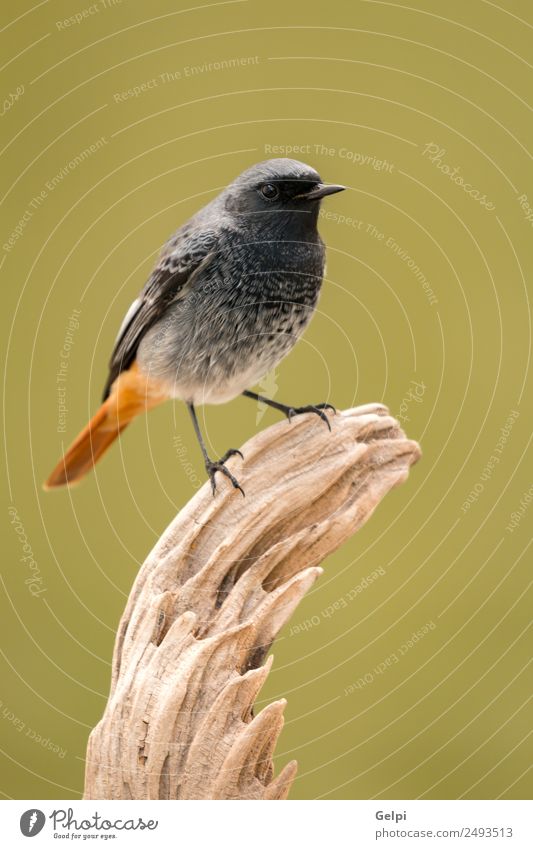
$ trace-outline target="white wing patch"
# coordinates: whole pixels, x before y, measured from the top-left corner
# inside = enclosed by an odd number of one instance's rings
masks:
[[[126,328],[137,311],[139,309],[142,299],[141,297],[137,297],[133,302],[128,309],[123,320],[115,340],[115,346],[122,336]]]

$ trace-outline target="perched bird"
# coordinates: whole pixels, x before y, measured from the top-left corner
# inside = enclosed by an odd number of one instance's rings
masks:
[[[300,161],[283,158],[269,160],[252,166],[174,233],[165,245],[156,266],[141,293],[128,310],[119,331],[112,354],[101,407],[67,451],[45,483],[46,489],[74,482],[84,476],[135,416],[173,397],[187,403],[214,493],[216,471],[222,473],[245,494],[225,464],[230,456],[241,453],[230,448],[218,462],[209,458],[195,411],[196,405],[225,403],[241,394],[272,406],[288,416],[312,411],[329,423],[324,409],[334,409],[328,403],[292,408],[249,390],[291,350],[310,320],[317,303],[325,266],[325,247],[316,227],[321,199],[344,189],[341,185],[325,185],[316,171]]]

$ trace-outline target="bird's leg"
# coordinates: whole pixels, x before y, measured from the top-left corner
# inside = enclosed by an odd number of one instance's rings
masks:
[[[212,461],[209,457],[207,451],[199,425],[195,409],[192,403],[187,404],[193,423],[194,428],[204,459],[205,467],[210,479],[213,495],[216,493],[216,488],[215,475],[217,471],[223,473],[231,482],[234,488],[239,489],[244,497],[244,491],[237,480],[226,467],[225,463],[231,456],[238,455],[243,458],[242,453],[236,449],[230,449],[217,461]]]
[[[309,405],[298,407],[292,407],[278,402],[248,390],[245,390],[242,394],[245,396],[266,404],[280,411],[286,415],[290,422],[294,415],[311,412],[317,414],[327,425],[331,432],[331,426],[327,416],[323,411],[327,409],[331,410],[336,414],[336,410],[333,405],[326,403],[322,403],[314,405]]]

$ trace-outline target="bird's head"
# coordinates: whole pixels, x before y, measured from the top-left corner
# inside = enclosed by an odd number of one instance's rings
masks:
[[[249,217],[263,227],[269,221],[275,226],[295,226],[315,229],[321,200],[328,195],[344,190],[345,186],[324,184],[317,171],[304,163],[292,159],[280,158],[265,161],[257,164],[246,170],[229,185],[225,193],[225,205],[229,212]]]

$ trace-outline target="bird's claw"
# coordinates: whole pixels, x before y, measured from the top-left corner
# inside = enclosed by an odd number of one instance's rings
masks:
[[[324,410],[329,409],[336,415],[336,408],[332,405],[328,403],[321,403],[314,405],[310,405],[294,408],[289,408],[287,415],[289,422],[291,422],[293,416],[310,412],[314,413],[320,417],[327,425],[331,432],[331,426],[328,418],[324,411]]]
[[[218,462],[210,461],[206,463],[206,470],[209,476],[211,484],[213,496],[216,494],[216,484],[215,475],[217,471],[225,475],[231,482],[234,488],[239,490],[244,497],[245,493],[238,481],[225,465],[225,461],[236,454],[243,458],[242,453],[236,449],[229,449]]]
[[[220,463],[224,463],[232,456],[239,455],[244,461],[244,457],[241,451],[237,449],[229,448],[225,453],[218,461]]]

